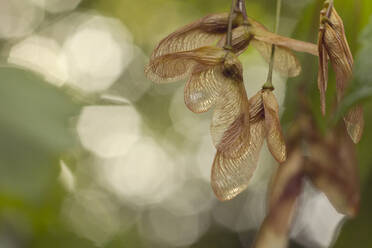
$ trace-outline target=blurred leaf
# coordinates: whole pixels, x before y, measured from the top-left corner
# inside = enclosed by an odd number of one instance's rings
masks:
[[[341,232],[341,234],[334,247],[335,248],[340,248],[359,247],[363,248],[372,247],[372,242],[370,229],[371,229],[372,212],[370,211],[372,207],[372,197],[371,199],[372,191],[372,177],[370,177],[368,183],[366,183],[364,191],[362,195],[362,199],[360,212],[356,219],[349,221],[344,227]]]
[[[45,82],[39,77],[27,71],[13,68],[0,68],[0,183],[0,195],[15,198],[30,200],[40,200],[56,179],[59,169],[59,156],[76,145],[75,135],[70,127],[71,118],[78,115],[80,106],[72,101],[66,94]]]
[[[372,56],[372,17],[369,23],[365,28],[359,37],[359,41],[362,45],[359,52],[357,54],[355,59],[354,70],[354,76],[352,81],[350,84],[350,89],[343,102],[340,108],[338,118],[343,113],[349,108],[357,103],[362,101],[367,100],[372,96],[372,72],[371,74],[372,62],[371,58]]]

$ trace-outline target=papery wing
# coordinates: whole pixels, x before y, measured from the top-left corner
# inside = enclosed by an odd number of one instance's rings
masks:
[[[148,79],[154,82],[159,83],[166,83],[178,81],[186,78],[197,64],[197,62],[189,57],[179,56],[176,54],[168,54],[156,58],[151,61],[150,64],[145,67],[145,74]]]
[[[326,113],[326,94],[328,79],[328,55],[326,50],[323,44],[323,34],[325,34],[321,31],[319,32],[318,43],[318,49],[319,53],[318,64],[318,87],[320,94],[321,110],[323,115],[327,114]]]
[[[330,21],[332,24],[332,28],[328,23],[327,25],[329,30],[330,27],[334,30],[337,37],[336,39],[339,40],[342,47],[343,52],[350,67],[353,67],[353,63],[354,63],[352,55],[346,36],[344,26],[342,19],[338,14],[335,8],[332,8],[331,17],[330,16]]]
[[[251,39],[252,41],[253,36],[249,31],[247,27],[248,26],[240,26],[232,30],[232,48],[234,53],[238,55],[242,54],[247,48],[249,46]],[[225,45],[226,41],[226,36],[224,36],[218,43],[218,47],[222,47]]]
[[[222,13],[220,14],[215,14],[209,15],[198,20],[190,24],[185,26],[174,32],[162,40],[154,50],[151,56],[151,59],[167,54],[184,51],[189,51],[201,47],[211,45],[223,37],[227,29],[228,13]]]
[[[211,185],[218,199],[222,201],[229,200],[233,198],[247,188],[250,180],[257,166],[259,156],[263,143],[265,134],[264,121],[262,119],[254,123],[250,123],[250,137],[248,151],[240,157],[235,158],[231,157],[226,157],[223,152],[217,151],[213,164],[211,178]]]
[[[215,107],[212,119],[211,128],[211,133],[213,144],[215,145],[216,149],[220,143],[225,132],[231,125],[239,116],[241,112],[242,95],[239,88],[238,83],[231,79],[226,78],[221,88],[220,94]]]
[[[219,93],[222,84],[225,83],[225,79],[222,73],[222,66],[211,66],[199,65],[195,67],[190,78],[186,84],[184,92],[184,97],[185,103],[188,108],[195,113],[200,113],[208,111],[215,103]]]
[[[274,70],[278,72],[285,77],[294,77],[299,75],[301,71],[301,67],[300,63],[293,53],[288,49],[280,46],[276,46],[275,50],[274,63]],[[271,54],[272,44],[256,40],[257,39],[252,39],[250,44],[257,50],[268,63],[270,62]]]
[[[347,40],[345,33],[343,22],[337,12],[333,7],[330,19],[331,25],[327,22],[324,37],[325,42],[336,76],[336,89],[338,102],[341,101],[347,88],[352,75],[352,70],[354,61]],[[358,143],[360,140],[363,132],[364,124],[363,110],[361,106],[356,106],[349,111],[344,117],[345,125],[348,133],[354,143]]]
[[[276,160],[280,163],[284,162],[286,159],[286,147],[284,137],[282,133],[279,117],[279,107],[276,99],[274,95],[271,90],[264,90],[262,94],[263,102],[264,106],[265,120],[265,126],[267,134],[267,142],[269,150]]]
[[[185,52],[181,52],[163,55],[154,59],[150,60],[150,64],[146,66],[145,71],[145,75],[151,80],[158,83],[163,83],[174,82],[185,78],[190,75],[194,68],[198,64],[208,65],[210,66],[217,65],[222,62],[225,54],[223,49],[215,47],[204,47]]]
[[[243,82],[239,82],[225,77],[225,81],[223,82],[213,115],[211,126],[211,134],[213,143],[217,149],[226,153],[232,153],[233,150],[242,151],[248,145],[249,135],[249,104]]]
[[[364,117],[363,110],[362,106],[358,105],[348,111],[348,113],[344,116],[344,120],[347,131],[349,135],[355,144],[359,143],[362,137],[364,126]]]
[[[331,25],[328,23],[325,24],[324,39],[324,44],[329,56],[336,75],[336,79],[337,97],[339,103],[343,97],[344,93],[347,88],[348,82],[352,75],[353,62],[353,58],[348,44],[346,38],[341,18],[337,14],[335,10],[332,11],[331,19],[336,25]]]
[[[220,141],[216,149],[226,157],[234,157],[234,158],[242,156],[249,149],[250,141],[250,119],[249,104],[246,93],[243,83],[240,83],[240,100],[241,98],[240,107],[240,112],[238,116],[224,132]]]

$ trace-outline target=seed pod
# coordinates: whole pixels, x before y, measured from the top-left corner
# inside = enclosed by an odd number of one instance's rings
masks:
[[[320,42],[324,45],[336,74],[337,92],[337,98],[340,102],[347,87],[347,84],[350,79],[352,75],[353,59],[346,37],[342,20],[340,16],[336,12],[335,8],[332,8],[330,18],[323,17],[324,26],[324,30],[320,30],[324,33],[323,38]]]
[[[248,112],[243,110],[243,118],[240,112],[234,115],[236,121],[230,123],[230,128],[223,127],[221,130],[229,130],[223,133],[227,134],[231,137],[243,137],[242,140],[234,139],[241,142],[238,152],[233,153],[229,150],[228,154],[219,144],[226,139],[215,139],[215,144],[217,144],[217,152],[213,163],[211,181],[212,187],[217,197],[222,201],[231,199],[243,191],[248,186],[249,180],[252,176],[257,166],[259,156],[263,143],[266,137],[269,148],[275,159],[280,163],[284,162],[286,158],[286,151],[278,114],[278,105],[272,92],[268,88],[260,91],[248,101],[249,110],[249,135],[242,123],[246,123]],[[218,125],[212,122],[212,137],[219,133],[218,137],[223,137],[220,132],[216,132]],[[234,107],[226,102],[226,104],[222,104],[220,108],[232,109],[228,111],[233,111]],[[224,116],[218,116],[219,117],[212,120],[225,120]],[[224,147],[230,147],[231,142],[222,142],[222,144],[228,144]],[[250,139],[243,138],[249,136]],[[241,117],[246,121],[243,122]],[[228,96],[227,99],[232,99]]]
[[[197,113],[202,113],[207,111],[213,106],[214,106],[219,95],[221,83],[225,81],[223,75],[221,66],[215,66],[197,65],[192,72],[190,79],[187,82],[184,89],[184,101],[186,105],[192,112]]]
[[[241,64],[234,54],[226,56],[226,58],[222,72],[225,79],[223,83],[221,84],[219,94],[213,114],[211,126],[211,134],[213,142],[217,150],[229,157],[239,157],[246,151],[249,144],[249,104],[243,82]]]
[[[277,45],[274,60],[274,70],[278,72],[285,77],[294,77],[299,75],[301,71],[301,66],[299,61],[289,48],[293,47],[297,48],[302,46],[305,47],[309,46],[313,48],[314,44],[294,40],[277,35],[270,32],[261,24],[249,18],[251,25],[245,25],[237,27],[233,30],[232,45],[234,53],[239,54],[243,53],[250,44],[260,53],[267,63],[269,63],[271,58],[271,52],[272,44],[281,43]],[[226,39],[221,39],[217,46],[222,46]],[[302,45],[298,45],[299,42]]]
[[[341,18],[333,6],[326,3],[324,8],[321,12],[321,19],[318,42],[319,60],[318,85],[320,91],[321,105],[321,109],[324,116],[326,111],[325,107],[326,103],[325,98],[325,94],[327,86],[328,76],[328,56],[336,75],[336,84],[337,102],[341,101],[348,86],[348,84],[352,76],[352,70],[354,61],[346,37],[343,22]],[[349,112],[344,117],[346,128],[354,143],[358,143],[361,139],[364,126],[363,108],[358,105],[349,110]]]
[[[322,42],[324,34],[324,26],[321,26],[320,29],[318,36],[318,49],[319,53],[318,74],[318,88],[320,92],[321,110],[323,115],[327,114],[326,113],[326,94],[328,79],[328,62],[329,60],[327,52],[325,47]]]
[[[223,63],[226,52],[222,48],[212,47],[202,47],[190,51],[173,53],[160,56],[150,61],[150,63],[145,69],[145,73],[148,78],[153,81],[159,83],[165,83],[177,81],[185,78],[190,75],[193,70],[195,66],[199,64],[207,66],[215,66],[221,63]]]
[[[283,135],[281,129],[279,117],[279,106],[273,93],[269,90],[263,90],[262,94],[264,109],[265,120],[266,136],[268,147],[271,153],[280,164],[286,160],[286,147]]]
[[[212,14],[204,17],[194,22],[183,27],[169,35],[160,42],[154,50],[151,56],[151,60],[163,55],[168,54],[187,51],[193,50],[204,46],[208,46],[212,45],[220,39],[226,34],[228,22],[228,13],[222,13],[220,14]],[[243,22],[241,15],[236,15],[233,22],[233,29],[239,25]]]

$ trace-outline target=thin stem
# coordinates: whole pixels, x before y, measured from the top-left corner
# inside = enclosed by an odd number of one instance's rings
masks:
[[[244,23],[245,25],[249,25],[248,17],[246,9],[246,4],[245,0],[240,0],[240,2],[239,6],[243,17]]]
[[[272,45],[270,61],[269,66],[269,70],[267,80],[265,84],[263,86],[264,89],[269,89],[274,90],[274,88],[272,82],[273,72],[275,53],[276,47],[274,44]],[[276,19],[274,33],[278,33],[280,23],[280,19],[281,11],[282,0],[277,0],[276,13]]]
[[[282,0],[277,0],[276,13],[276,20],[274,33],[278,33],[279,32],[280,20],[281,14],[281,10]]]
[[[332,9],[333,9],[334,3],[334,1],[332,0],[328,0],[324,3],[328,4],[327,3],[329,4],[326,14],[327,17],[330,18]]]
[[[269,65],[269,69],[268,76],[266,82],[263,87],[265,89],[270,89],[274,90],[274,87],[272,83],[273,71],[274,61],[276,46],[274,45],[272,45],[271,54]]]
[[[232,49],[232,33],[233,21],[235,17],[235,11],[237,3],[237,0],[232,0],[232,3],[229,16],[228,19],[228,26],[226,42],[224,48],[230,50]]]

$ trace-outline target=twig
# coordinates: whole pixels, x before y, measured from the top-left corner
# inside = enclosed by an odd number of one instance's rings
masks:
[[[237,0],[232,0],[232,3],[229,16],[228,19],[228,27],[227,34],[226,43],[224,47],[224,48],[228,50],[232,50],[232,33],[233,21],[235,17],[235,11],[237,4]]]
[[[275,54],[275,49],[276,47],[273,43],[271,51],[271,56],[270,60],[269,69],[267,80],[265,84],[263,86],[264,89],[269,89],[274,90],[274,88],[272,82],[273,71]],[[277,0],[276,13],[276,19],[274,33],[278,33],[280,23],[280,19],[281,11],[282,0]]]

